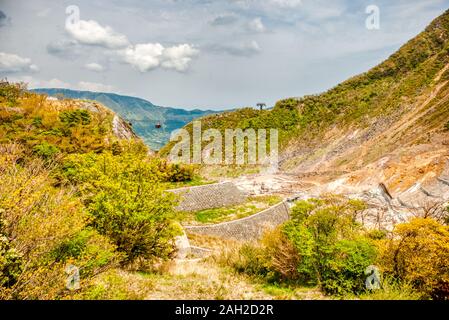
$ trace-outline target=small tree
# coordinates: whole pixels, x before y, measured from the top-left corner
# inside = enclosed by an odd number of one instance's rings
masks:
[[[4,148],[0,154],[0,299],[53,299],[65,297],[68,293],[64,286],[66,276],[64,269],[67,263],[74,264],[81,269],[83,285],[88,284],[92,277],[115,263],[117,255],[114,247],[107,238],[92,230],[87,233],[85,228],[89,218],[82,204],[69,189],[53,187],[50,171],[38,159],[18,165],[11,152]],[[1,160],[6,153],[6,160]]]
[[[175,195],[164,191],[159,183],[165,176],[165,172],[160,171],[159,163],[148,159],[142,154],[124,152],[114,157],[111,153],[78,155],[69,156],[63,170],[63,174],[71,182],[77,184],[92,218],[91,225],[102,234],[110,238],[116,244],[117,250],[127,255],[123,262],[130,264],[140,259],[169,258],[175,251],[174,238],[180,231],[174,222],[176,199]]]
[[[364,288],[364,272],[367,266],[374,262],[376,255],[375,247],[370,239],[364,237],[361,226],[357,221],[357,217],[367,206],[359,200],[347,200],[341,197],[329,196],[323,199],[312,199],[305,201],[299,201],[292,209],[291,220],[284,225],[284,232],[296,248],[299,262],[297,268],[299,278],[306,282],[317,282],[326,293],[337,294],[342,294],[350,292],[361,292]]]

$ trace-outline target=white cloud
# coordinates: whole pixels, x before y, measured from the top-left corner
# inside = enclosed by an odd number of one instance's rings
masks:
[[[198,50],[188,44],[183,44],[166,48],[159,43],[148,43],[144,44],[138,44],[134,46],[130,46],[121,52],[124,61],[138,69],[141,72],[149,71],[159,67],[176,70],[181,72],[186,71],[193,57],[198,54]]]
[[[346,7],[344,3],[336,1],[334,2],[330,2],[323,0],[315,0],[312,2],[307,2],[302,6],[301,10],[308,21],[313,21],[315,25],[317,22],[321,23],[325,20],[340,17],[342,16],[346,9]]]
[[[298,6],[302,5],[302,0],[256,0],[258,1],[252,0],[230,0],[235,4],[240,6],[240,7],[248,9],[255,6],[259,6],[267,8],[272,7],[285,8],[285,9],[298,7]]]
[[[162,67],[169,69],[174,69],[178,71],[182,72],[187,70],[191,61],[193,57],[197,55],[199,51],[188,44],[182,44],[180,45],[166,48],[163,53],[164,59],[162,63]]]
[[[88,70],[96,72],[101,72],[105,70],[105,68],[101,65],[97,63],[87,63],[84,67]]]
[[[51,13],[52,9],[53,8],[46,8],[42,10],[41,10],[36,13],[37,16],[41,18],[46,18]]]
[[[61,58],[65,58],[74,59],[82,55],[86,51],[81,49],[83,48],[79,46],[76,40],[70,39],[69,40],[65,39],[60,40],[52,41],[46,47],[48,53]]]
[[[216,44],[209,46],[209,50],[215,53],[219,54],[224,53],[236,56],[250,57],[255,55],[261,52],[261,49],[257,41],[253,40],[252,41],[235,44]]]
[[[91,45],[96,45],[113,49],[126,47],[129,43],[129,42],[126,36],[116,32],[109,26],[102,27],[97,21],[91,20],[86,21],[84,20],[80,20],[74,23],[67,23],[65,27],[67,32],[76,40],[81,43]]]
[[[256,32],[264,32],[266,29],[260,17],[259,17],[252,20],[248,23],[248,26],[249,30]]]
[[[223,14],[217,16],[209,22],[211,25],[216,26],[223,26],[232,24],[238,21],[238,19],[237,15],[233,14]]]
[[[254,40],[253,40],[248,43],[244,44],[242,48],[246,49],[253,52],[260,52],[261,49],[260,48],[259,44]]]
[[[111,52],[118,54],[124,62],[134,67],[141,72],[146,72],[157,68],[172,69],[181,72],[187,71],[192,59],[200,52],[190,44],[182,44],[165,48],[161,43],[152,43],[130,44],[126,36],[115,32],[111,27],[107,26],[103,27],[97,22],[93,20],[86,21],[82,20],[78,20],[77,22],[67,23],[65,28],[77,43],[66,41],[52,43],[47,46],[47,51],[52,54],[63,56],[67,56],[77,49],[76,43],[101,46],[112,50]],[[84,67],[89,70],[99,72],[104,70],[103,66],[96,63],[88,63]]]
[[[0,52],[0,72],[10,73],[21,72],[36,72],[40,69],[34,64],[32,64],[31,59],[21,57],[15,54],[11,54],[2,52]]]
[[[100,83],[90,82],[80,81],[79,83],[78,81],[77,87],[79,90],[83,90],[99,92],[112,92],[114,91],[114,87],[113,86]]]
[[[268,0],[269,3],[283,8],[292,8],[300,6],[302,4],[302,0]]]
[[[135,67],[142,72],[148,71],[156,68],[160,65],[160,61],[164,48],[161,44],[157,43],[149,43],[145,44],[138,44],[134,46],[129,46],[122,54],[124,58],[124,61]]]

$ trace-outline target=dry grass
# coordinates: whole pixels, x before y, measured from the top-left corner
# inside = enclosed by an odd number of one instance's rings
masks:
[[[237,246],[238,242],[236,240],[220,238],[212,236],[195,234],[189,234],[188,236],[190,244],[190,245],[205,248],[211,249],[215,251],[220,251],[224,248]]]
[[[174,262],[169,274],[146,274],[142,276],[151,279],[155,286],[147,296],[146,299],[158,300],[167,299],[188,299],[197,300],[212,299],[216,300],[229,299],[270,299],[273,297],[263,292],[258,285],[252,282],[248,277],[236,274],[225,268],[219,266],[210,258],[205,260],[190,260]]]
[[[128,272],[118,269],[113,269],[98,276],[95,280],[93,284],[86,288],[82,289],[82,291],[66,298],[70,299],[97,300],[142,300],[149,294],[154,287],[153,280],[142,276],[140,274]]]

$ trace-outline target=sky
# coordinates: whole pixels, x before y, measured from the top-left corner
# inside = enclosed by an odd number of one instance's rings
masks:
[[[28,0],[0,0],[0,78],[27,82],[30,88],[55,87],[109,92],[140,97],[162,106],[221,110],[256,105],[259,101],[271,106],[279,99],[320,93],[352,76],[365,71],[384,60],[406,42],[420,32],[435,18],[449,8],[449,0],[194,0],[84,0],[80,1]]]

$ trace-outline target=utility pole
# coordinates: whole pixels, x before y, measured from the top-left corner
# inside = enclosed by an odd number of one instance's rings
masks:
[[[261,109],[259,110],[263,110],[264,107],[266,107],[266,104],[264,103],[257,103],[257,106]]]

